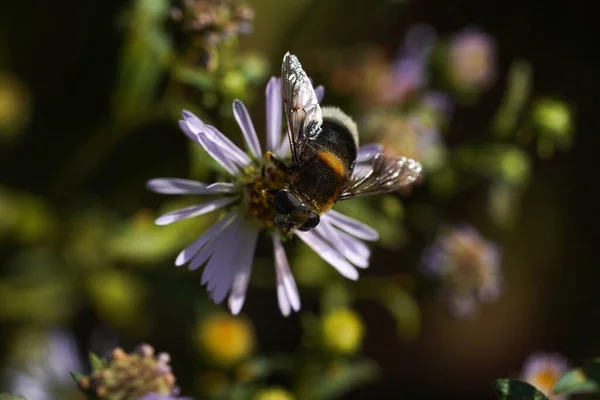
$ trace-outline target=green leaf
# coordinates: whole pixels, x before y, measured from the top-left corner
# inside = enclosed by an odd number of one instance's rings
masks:
[[[86,376],[80,373],[74,372],[71,371],[70,374],[72,378],[78,386],[80,383],[81,379],[85,377]]]
[[[549,400],[549,398],[530,384],[519,380],[509,379],[498,379],[491,384],[498,399],[503,400]]]
[[[92,370],[94,372],[101,370],[105,368],[105,361],[103,360],[94,353],[90,351],[89,359]]]
[[[562,377],[561,377],[553,389],[556,394],[569,394],[592,393],[600,392],[600,359],[596,358],[588,362],[584,368],[580,368],[574,369],[568,372]]]

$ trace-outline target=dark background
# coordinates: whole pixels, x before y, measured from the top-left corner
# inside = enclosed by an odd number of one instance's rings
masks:
[[[310,3],[297,22],[284,28],[276,22],[283,7],[264,1],[252,3],[256,11],[255,31],[244,43],[267,54],[274,68],[285,49],[308,55],[312,49],[351,44],[358,41],[379,43],[392,50],[397,47],[407,26],[418,21],[431,24],[441,34],[454,32],[468,25],[479,26],[498,40],[502,78],[510,61],[521,57],[531,61],[534,72],[534,92],[559,96],[573,105],[577,121],[574,146],[570,152],[559,152],[550,160],[535,160],[533,183],[524,197],[518,228],[500,239],[511,267],[507,268],[508,296],[490,307],[475,322],[451,321],[433,300],[423,302],[423,332],[416,344],[402,345],[397,342],[389,315],[369,303],[358,305],[368,328],[365,353],[383,365],[383,378],[377,383],[357,390],[348,399],[379,398],[394,392],[394,398],[492,398],[489,382],[499,377],[518,374],[524,358],[534,350],[562,352],[576,365],[600,353],[597,283],[600,277],[597,266],[598,231],[595,218],[599,204],[596,161],[598,126],[597,98],[600,91],[598,52],[599,23],[590,3],[582,1],[466,1],[424,0],[395,5],[376,6],[366,1],[336,0]],[[70,1],[52,2],[20,0],[0,4],[0,27],[11,70],[28,85],[34,96],[34,119],[16,146],[0,150],[0,182],[48,197],[63,210],[68,210],[71,191],[76,190],[128,212],[128,204],[116,202],[116,191],[135,179],[144,180],[150,173],[138,168],[171,159],[184,150],[180,136],[156,134],[174,125],[145,127],[108,155],[74,187],[57,182],[58,177],[78,172],[65,170],[64,159],[84,142],[90,129],[107,117],[121,37],[115,27],[115,17],[125,1]],[[277,320],[274,307],[263,313],[259,307],[263,300],[257,292],[246,303],[264,347],[294,348],[298,339],[297,318]],[[463,135],[484,125],[499,102],[500,89],[489,92],[475,108],[458,109],[452,123],[450,138]],[[476,193],[467,193],[449,207],[449,213],[459,217],[480,201]],[[83,313],[74,326],[82,339],[94,318]],[[154,339],[173,350],[177,345],[176,332],[168,332]],[[9,254],[11,248],[0,244],[1,253]],[[185,160],[179,160],[183,177]],[[147,196],[140,187],[139,196]]]

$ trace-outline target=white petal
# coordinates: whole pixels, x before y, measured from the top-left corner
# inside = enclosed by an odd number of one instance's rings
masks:
[[[282,137],[282,127],[283,109],[281,89],[281,82],[280,78],[272,77],[269,81],[266,88],[266,116],[267,138],[267,150],[271,151],[276,153],[281,145]]]
[[[236,197],[230,197],[226,198],[223,198],[210,201],[200,204],[173,211],[165,214],[155,220],[155,224],[160,225],[167,225],[177,221],[201,215],[221,208],[233,203],[238,200]]]
[[[229,254],[234,253],[229,245],[229,244],[236,236],[240,234],[240,225],[242,220],[237,213],[232,222],[227,226],[219,237],[214,240],[215,246],[214,254],[205,268],[201,278],[201,284],[206,284],[210,282],[215,275],[219,273],[222,266],[217,262],[225,257]]]
[[[233,103],[233,110],[234,116],[239,125],[248,146],[253,155],[257,158],[261,158],[262,152],[258,138],[253,124],[247,109],[244,104],[240,101],[236,99]]]
[[[329,221],[325,220],[320,223],[315,230],[324,238],[326,238],[333,247],[349,261],[356,266],[362,268],[368,268],[369,263],[370,252],[367,246],[359,240],[333,227]]]
[[[282,282],[277,278],[276,286],[278,302],[279,307],[282,315],[286,317],[290,315],[291,311],[291,307],[289,302],[285,288]]]
[[[299,311],[301,306],[298,290],[293,276],[290,269],[289,263],[278,233],[273,232],[272,237],[274,252],[275,266],[276,270],[278,293],[280,285],[285,291],[285,293],[290,305],[295,311]]]
[[[375,143],[374,144],[370,144],[362,146],[358,149],[356,161],[357,164],[367,161],[383,151],[383,146],[379,144]]]
[[[207,184],[187,179],[173,178],[157,178],[147,181],[147,188],[157,193],[168,194],[198,194],[207,195],[214,194],[235,193],[236,189],[235,184],[220,182],[207,185]]]
[[[206,231],[196,240],[178,254],[175,263],[176,266],[180,266],[186,263],[196,255],[204,245],[208,243],[221,233],[225,226],[230,223],[236,211],[230,211],[228,214]]]
[[[236,175],[239,173],[239,169],[235,165],[232,158],[225,154],[219,145],[210,140],[204,133],[204,131],[198,134],[194,133],[189,127],[188,123],[185,121],[179,121],[179,126],[186,135],[203,147],[206,152],[226,170],[232,175]]]
[[[379,234],[371,227],[359,221],[344,215],[334,210],[330,210],[320,218],[327,220],[336,227],[358,238],[369,241],[375,241],[379,239]]]
[[[330,246],[318,233],[314,231],[305,232],[295,231],[295,234],[308,245],[322,258],[338,270],[339,273],[345,277],[352,280],[357,280],[359,276],[358,271],[337,251]]]
[[[248,226],[243,227],[246,231],[246,240],[239,253],[238,252],[240,265],[234,275],[231,293],[228,300],[229,306],[232,314],[237,315],[241,310],[244,303],[249,282],[256,244],[258,237],[258,230]]]
[[[321,103],[324,97],[325,93],[325,89],[323,85],[320,85],[314,88],[316,96],[318,102]]]

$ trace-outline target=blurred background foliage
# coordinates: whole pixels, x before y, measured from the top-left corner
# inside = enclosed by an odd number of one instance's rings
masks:
[[[108,357],[117,345],[128,352],[143,341],[168,354],[182,394],[196,398],[261,400],[359,398],[493,398],[490,382],[499,377],[518,377],[525,357],[536,351],[556,351],[578,366],[599,353],[597,273],[591,216],[597,205],[593,177],[595,104],[599,89],[593,37],[597,29],[585,5],[579,2],[441,1],[344,1],[133,0],[41,2],[27,0],[0,4],[0,371],[0,391],[17,391],[31,400],[81,398],[68,371],[92,374],[88,351]],[[277,308],[270,247],[259,242],[248,299],[242,317],[230,317],[223,306],[213,306],[195,274],[173,267],[174,256],[218,218],[210,214],[159,228],[152,223],[159,214],[194,203],[194,198],[164,199],[146,191],[144,182],[154,176],[177,176],[209,181],[219,174],[218,166],[176,128],[181,109],[188,109],[240,142],[241,136],[232,116],[231,102],[238,97],[248,105],[259,130],[264,130],[264,88],[269,76],[279,74],[281,58],[288,49],[297,55],[314,81],[326,87],[325,102],[343,108],[358,121],[363,142],[381,142],[391,154],[410,156],[424,163],[425,180],[411,192],[343,203],[335,208],[372,225],[381,233],[369,267],[358,282],[348,282],[303,244],[294,243],[289,252],[302,297],[303,311],[286,319]]]

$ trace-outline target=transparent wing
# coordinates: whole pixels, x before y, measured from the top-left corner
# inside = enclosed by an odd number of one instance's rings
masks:
[[[322,118],[322,112],[314,89],[307,75],[303,69],[297,57],[289,53],[285,54],[282,65],[282,94],[287,123],[287,129],[292,155],[292,161],[298,164],[299,160],[299,156],[303,151],[308,141],[315,138],[321,132]]]
[[[361,163],[357,163],[354,168],[352,178],[346,186],[342,188],[341,194],[338,197],[338,201],[348,199],[359,196],[365,196],[392,192],[410,185],[420,178],[422,169],[422,165],[415,160],[404,157],[394,158],[385,156],[382,152],[377,154]]]

